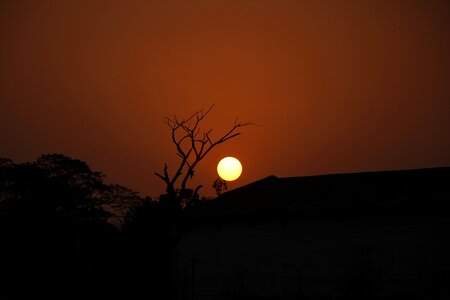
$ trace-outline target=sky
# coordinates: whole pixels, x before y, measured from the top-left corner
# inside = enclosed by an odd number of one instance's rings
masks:
[[[61,153],[86,161],[93,169],[105,172],[107,182],[120,183],[152,197],[164,192],[164,183],[153,174],[167,165],[173,173],[179,162],[170,139],[170,130],[163,122],[164,115],[183,117],[216,104],[203,125],[205,130],[213,128],[212,136],[217,138],[232,126],[236,117],[258,125],[244,128],[241,135],[219,146],[209,154],[198,168],[191,186],[203,183],[202,195],[213,196],[212,182],[217,178],[216,165],[223,156],[236,156],[243,164],[243,176],[227,185],[232,189],[271,175],[282,177],[383,170],[424,168],[450,165],[450,1],[281,1],[248,0],[168,1],[20,1],[0,1],[0,157],[8,157],[17,162],[31,161],[46,153]]]

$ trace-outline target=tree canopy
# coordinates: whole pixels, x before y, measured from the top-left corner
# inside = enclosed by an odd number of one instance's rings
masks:
[[[28,218],[35,216],[41,218],[45,215],[53,218],[83,222],[106,222],[116,214],[123,217],[125,210],[142,202],[143,198],[136,192],[119,184],[108,184],[104,182],[104,174],[98,171],[94,171],[83,161],[60,154],[46,154],[41,156],[34,162],[16,164],[12,160],[5,158],[0,158],[0,207],[4,218],[15,218],[22,216]]]

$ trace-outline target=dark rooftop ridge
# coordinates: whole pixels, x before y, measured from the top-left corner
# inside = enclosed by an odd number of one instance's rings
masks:
[[[272,175],[257,181],[222,194],[215,200],[220,214],[256,214],[303,211],[314,209],[331,209],[367,206],[409,206],[442,204],[450,199],[450,167],[431,168],[349,173],[318,175],[280,178]]]

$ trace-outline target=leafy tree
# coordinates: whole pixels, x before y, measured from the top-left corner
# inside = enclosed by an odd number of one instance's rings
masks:
[[[118,258],[121,247],[117,229],[108,223],[113,213],[119,218],[123,218],[124,211],[144,200],[136,192],[118,184],[105,184],[103,173],[94,171],[83,161],[60,154],[47,154],[41,156],[34,162],[17,164],[6,158],[0,158],[0,235],[3,239],[0,254],[4,262],[2,267],[12,284],[22,279],[23,274],[32,274],[33,270],[44,270],[54,266],[59,274],[56,285],[64,285],[69,290],[84,290],[89,283],[89,276],[95,276],[97,283],[102,278],[118,282],[113,274],[118,265],[110,263]],[[42,274],[28,275],[35,279]]]
[[[221,179],[222,178],[217,178],[214,182],[212,186],[216,191],[217,192],[217,196],[220,196],[220,194],[222,191],[223,190],[227,190],[227,183],[226,181]]]
[[[80,221],[91,221],[96,220],[105,222],[110,214],[103,209],[102,205],[105,201],[102,196],[105,189],[103,181],[104,175],[100,172],[93,172],[86,163],[80,160],[71,158],[61,154],[49,154],[40,156],[34,163],[42,172],[48,186],[44,187],[47,195],[54,203],[57,216],[76,219]]]
[[[60,154],[47,154],[40,156],[35,162],[17,164],[6,158],[0,158],[0,222],[12,221],[23,224],[37,222],[41,223],[53,221],[62,222],[82,222],[106,223],[113,216],[117,225],[121,224],[127,210],[142,203],[144,199],[136,192],[124,186],[117,184],[105,184],[103,173],[91,170],[86,162]]]
[[[124,212],[129,208],[143,201],[137,192],[118,184],[105,184],[104,179],[105,175],[97,171],[92,171],[86,162],[68,157],[62,154],[47,154],[39,157],[34,164],[42,171],[44,176],[51,186],[46,190],[52,192],[57,215],[74,218],[83,221],[95,220],[99,221],[106,222],[112,213],[117,218],[123,218]]]
[[[142,205],[147,201],[152,201],[149,197],[142,198],[136,191],[119,184],[111,184],[105,185],[101,195],[102,203],[102,207],[109,212],[113,214],[111,218],[113,224],[120,226],[124,223],[129,211],[134,210],[138,207]]]

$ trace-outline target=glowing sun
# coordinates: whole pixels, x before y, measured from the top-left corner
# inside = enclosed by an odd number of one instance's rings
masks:
[[[221,160],[220,161],[217,166],[217,171],[219,175],[223,180],[228,181],[233,181],[239,178],[242,172],[242,166],[239,160],[233,157],[226,157]]]

